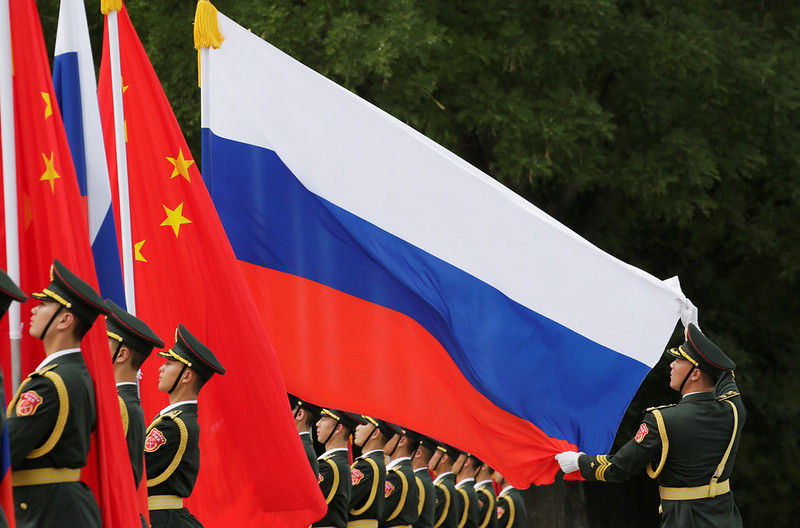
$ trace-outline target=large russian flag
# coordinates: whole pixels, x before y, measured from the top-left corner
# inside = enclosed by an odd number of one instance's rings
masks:
[[[80,0],[62,0],[60,6],[53,67],[53,84],[63,120],[81,194],[87,202],[90,238],[101,295],[125,307],[123,279],[112,205],[108,170],[97,98],[97,84],[84,3]]]
[[[648,371],[656,364],[688,299],[677,289],[603,252],[482,172],[408,126],[284,54],[220,14],[221,48],[210,51],[203,65],[203,174],[280,360],[288,390],[312,402],[368,414],[399,423],[476,454],[503,473],[516,487],[552,482],[558,468],[551,456],[571,446],[590,453],[608,451],[625,409]]]

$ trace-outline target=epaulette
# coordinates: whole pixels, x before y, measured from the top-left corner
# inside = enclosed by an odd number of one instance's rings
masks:
[[[666,404],[664,405],[650,407],[645,410],[645,412],[651,412],[655,410],[672,407],[678,404]]]
[[[163,415],[164,418],[174,419],[175,418],[183,412],[180,410],[173,410]]]
[[[51,363],[39,369],[34,373],[38,375],[43,375],[44,373],[49,371],[57,367],[59,365],[56,363]]]
[[[733,397],[741,395],[739,394],[741,393],[731,390],[715,398],[719,401],[722,401],[727,400]]]

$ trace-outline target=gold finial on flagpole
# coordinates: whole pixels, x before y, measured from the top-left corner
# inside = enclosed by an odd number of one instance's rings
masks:
[[[122,0],[101,0],[101,14],[107,15],[109,12],[121,10],[122,6]]]

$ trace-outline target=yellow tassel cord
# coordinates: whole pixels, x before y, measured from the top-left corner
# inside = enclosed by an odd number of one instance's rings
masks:
[[[101,0],[101,14],[107,15],[109,12],[121,10],[122,6],[122,0]]]
[[[219,29],[217,18],[217,9],[207,0],[199,0],[197,4],[194,25],[194,46],[198,51],[197,62],[198,60],[198,87],[201,83],[200,64],[200,49],[211,47],[215,49],[219,48],[224,40],[224,38]]]

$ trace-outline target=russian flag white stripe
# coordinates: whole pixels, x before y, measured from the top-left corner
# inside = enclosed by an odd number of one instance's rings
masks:
[[[84,4],[79,0],[62,0],[60,7],[55,49],[55,56],[71,52],[78,53],[78,71],[81,93],[81,101],[87,180],[90,237],[93,244],[111,205],[111,196],[107,163],[104,146],[97,96],[97,85]]]
[[[312,192],[489,284],[517,302],[598,343],[652,367],[657,362],[673,330],[685,296],[654,277],[603,252],[496,181],[413,129],[306,67],[220,14],[219,23],[226,42],[217,50],[210,50],[207,87],[216,104],[204,112],[203,125],[218,136],[274,150],[297,178]]]

